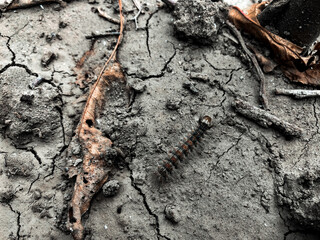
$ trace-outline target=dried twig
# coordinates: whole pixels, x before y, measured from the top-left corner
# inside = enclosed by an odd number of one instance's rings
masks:
[[[265,128],[267,128],[271,127],[276,129],[283,133],[288,137],[301,137],[303,132],[302,129],[294,125],[282,120],[266,111],[259,108],[253,106],[246,102],[239,99],[237,99],[233,104],[234,110],[247,118],[248,118],[254,121],[261,126]]]
[[[134,3],[138,10],[138,13],[134,16],[133,20],[135,21],[136,31],[138,28],[138,17],[140,16],[142,9],[142,7],[139,0],[133,0]]]
[[[234,25],[233,25],[228,21],[227,20],[227,25],[229,28],[235,35],[238,39],[243,49],[248,56],[252,62],[257,72],[260,82],[260,90],[259,94],[261,99],[260,99],[264,109],[268,110],[269,108],[268,104],[268,100],[266,96],[266,82],[264,74],[260,67],[258,62],[254,54],[249,51],[242,37],[240,32],[238,31]]]
[[[109,58],[102,69],[97,79],[90,92],[76,132],[84,153],[82,168],[80,172],[76,172],[71,169],[69,171],[69,177],[77,175],[76,181],[72,198],[70,204],[68,222],[74,238],[76,240],[82,240],[84,236],[84,228],[82,224],[82,216],[89,208],[92,197],[95,195],[107,180],[110,169],[106,164],[107,152],[112,145],[111,140],[103,136],[102,132],[95,127],[96,122],[95,119],[103,105],[104,92],[109,84],[113,81],[124,81],[124,75],[120,65],[116,60],[116,56],[117,50],[121,42],[124,25],[124,18],[122,12],[122,0],[119,0],[120,22],[120,34],[117,42]]]
[[[120,21],[119,20],[114,18],[110,16],[103,10],[102,9],[101,7],[97,8],[98,14],[98,15],[104,18],[108,21],[112,23],[119,24],[120,24]]]
[[[278,87],[275,91],[275,94],[280,95],[284,95],[291,96],[297,99],[311,98],[316,97],[320,97],[320,90],[306,90],[298,89],[294,90],[290,89],[278,89]]]
[[[120,35],[120,32],[107,32],[109,33],[98,34],[92,33],[92,35],[88,35],[84,37],[87,39],[91,39],[102,38],[112,36],[116,36]]]

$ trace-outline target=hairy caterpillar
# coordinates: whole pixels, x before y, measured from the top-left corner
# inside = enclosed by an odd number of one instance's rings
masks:
[[[171,153],[162,163],[158,168],[158,172],[162,178],[167,178],[167,173],[171,173],[173,169],[173,167],[177,167],[178,162],[183,160],[189,153],[196,146],[200,139],[208,129],[210,129],[212,125],[212,121],[211,117],[207,116],[205,116],[201,118],[200,117],[198,126],[193,130],[185,141],[172,152]]]

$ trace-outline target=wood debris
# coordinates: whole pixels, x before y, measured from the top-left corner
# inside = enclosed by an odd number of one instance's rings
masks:
[[[261,126],[265,128],[273,128],[279,131],[289,138],[296,137],[301,137],[304,131],[300,128],[283,120],[280,119],[274,115],[266,111],[256,107],[242,100],[238,99],[236,99],[233,104],[232,106],[234,107],[235,111],[239,113],[245,117],[252,120]]]
[[[68,222],[70,229],[75,240],[80,240],[84,238],[84,228],[82,224],[82,216],[89,208],[92,197],[96,194],[107,180],[111,167],[107,165],[108,156],[107,152],[112,146],[111,140],[103,136],[102,132],[95,127],[96,122],[95,120],[103,106],[104,100],[104,94],[106,89],[112,81],[126,81],[120,65],[116,60],[117,50],[121,42],[122,38],[124,23],[124,18],[122,12],[122,1],[119,0],[120,22],[120,34],[116,46],[104,66],[90,92],[82,115],[76,133],[84,153],[82,168],[79,173],[73,170],[75,169],[69,169],[69,178],[77,175],[72,198],[70,204]]]
[[[102,17],[108,21],[112,23],[119,24],[120,24],[120,20],[114,18],[110,16],[100,7],[98,9],[97,7],[98,14],[101,18]]]
[[[233,25],[228,21],[227,20],[227,24],[229,28],[235,35],[239,41],[244,51],[250,59],[254,66],[256,70],[258,77],[260,81],[260,93],[259,91],[260,100],[264,108],[265,109],[269,109],[268,100],[266,94],[266,80],[263,72],[254,54],[250,52],[245,43],[242,37],[240,32],[236,29],[234,25]]]
[[[320,97],[320,90],[311,90],[293,89],[281,89],[277,88],[275,91],[275,94],[278,95],[283,95],[290,96],[296,99],[302,99],[309,98]]]
[[[136,31],[138,28],[138,17],[140,16],[142,9],[142,8],[141,4],[139,0],[133,0],[134,3],[138,10],[138,13],[134,16],[133,20],[135,21]]]

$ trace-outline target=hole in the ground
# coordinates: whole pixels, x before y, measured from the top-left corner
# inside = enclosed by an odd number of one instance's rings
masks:
[[[117,213],[120,214],[121,214],[122,210],[122,206],[119,206],[117,209]]]

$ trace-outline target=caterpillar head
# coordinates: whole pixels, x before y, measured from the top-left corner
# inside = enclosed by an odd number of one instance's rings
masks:
[[[204,116],[200,118],[199,121],[199,122],[201,125],[205,125],[207,129],[208,128],[211,128],[212,126],[212,121],[211,117],[208,116]]]

